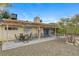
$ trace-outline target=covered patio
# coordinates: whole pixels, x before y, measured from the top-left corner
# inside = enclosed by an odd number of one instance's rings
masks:
[[[5,50],[5,45],[6,47],[11,45],[18,45],[19,43],[22,43],[22,42],[19,42],[17,44],[16,43],[15,44],[14,43],[13,44],[11,42],[17,41],[18,39],[15,37],[15,33],[16,35],[19,35],[19,36],[16,36],[20,38],[20,34],[23,34],[24,37],[28,33],[28,36],[29,34],[33,34],[31,36],[28,37],[32,39],[30,40],[27,38],[27,40],[31,41],[36,40],[36,41],[43,40],[45,38],[46,41],[53,39],[56,36],[56,29],[58,28],[57,27],[50,24],[44,24],[44,23],[23,22],[23,21],[16,21],[16,20],[3,20],[3,22],[2,23],[1,26],[2,26],[1,32],[2,32],[1,35],[2,35],[2,38],[1,38],[2,39],[1,42],[2,42],[2,50]],[[26,41],[23,42],[23,45],[25,45],[24,42],[27,44]],[[51,38],[51,39],[46,39],[46,38]],[[36,37],[34,35],[36,35]],[[6,44],[9,44],[9,45]],[[31,28],[29,29],[29,28]],[[28,31],[28,30],[30,30]],[[52,32],[53,31],[53,33]],[[23,38],[22,38],[24,40]],[[28,43],[29,44],[29,43]],[[7,46],[6,46],[7,45]],[[15,46],[14,46],[15,47]]]
[[[10,49],[18,48],[24,46],[30,45],[43,42],[54,40],[57,38],[54,36],[52,37],[41,38],[39,41],[37,38],[35,38],[28,42],[27,41],[23,42],[22,41],[18,42],[16,41],[12,41],[4,42],[2,45],[2,51],[4,51]]]

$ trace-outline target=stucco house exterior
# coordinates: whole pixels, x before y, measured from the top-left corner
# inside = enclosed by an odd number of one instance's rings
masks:
[[[54,35],[56,31],[54,30],[58,28],[54,25],[42,23],[42,20],[41,22],[40,17],[35,17],[34,20],[34,22],[25,21],[21,20],[23,21],[19,20],[5,19],[0,20],[0,41],[14,40],[15,40],[15,34],[24,33],[32,33],[33,37],[41,38],[42,37],[47,36],[45,37],[49,36],[51,36],[49,35],[53,33]]]

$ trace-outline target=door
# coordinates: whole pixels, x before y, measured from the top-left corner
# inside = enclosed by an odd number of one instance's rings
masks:
[[[44,29],[44,36],[49,36],[49,29]]]

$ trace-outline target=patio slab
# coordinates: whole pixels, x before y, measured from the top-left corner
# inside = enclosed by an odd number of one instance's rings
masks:
[[[6,50],[16,48],[28,45],[30,45],[38,43],[44,42],[52,40],[55,40],[57,38],[55,37],[46,37],[48,38],[43,38],[34,40],[27,42],[16,42],[12,41],[3,43],[2,46],[2,50]]]

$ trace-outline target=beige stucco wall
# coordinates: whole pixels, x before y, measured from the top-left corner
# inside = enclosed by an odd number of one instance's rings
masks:
[[[25,27],[18,27],[18,30],[7,30],[9,31],[5,30],[5,26],[0,26],[0,41],[1,41],[14,40],[15,38],[15,34],[19,35],[17,34],[21,33],[25,33],[24,28]],[[31,33],[32,31],[33,36],[37,36],[38,38],[38,30],[39,28],[34,28],[36,27],[30,29]],[[43,35],[43,28],[40,28],[40,32],[41,36]],[[26,29],[28,29],[27,26]]]
[[[43,31],[44,33],[43,28],[40,28],[40,31],[39,28],[32,28],[32,31],[33,35],[39,36],[37,35],[39,35],[38,32],[39,29],[41,36],[43,36]]]
[[[9,31],[5,30],[5,26],[1,27],[0,25],[0,39],[1,41],[14,40],[15,38],[15,34],[19,35],[17,34],[22,33],[24,32],[24,28],[22,27],[18,27],[18,30],[7,30]]]
[[[0,41],[2,41],[4,36],[3,37],[3,32],[4,26],[0,25]]]
[[[32,28],[32,32],[33,36],[38,36],[38,29],[36,28]]]

